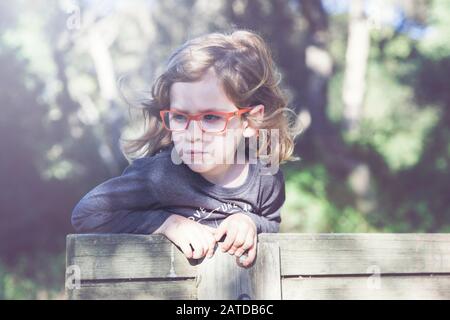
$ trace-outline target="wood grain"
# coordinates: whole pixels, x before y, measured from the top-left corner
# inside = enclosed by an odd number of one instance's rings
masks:
[[[211,259],[188,260],[178,248],[162,235],[95,234],[67,235],[66,265],[78,268],[80,272],[81,288],[66,291],[68,299],[229,299],[441,299],[450,299],[450,234],[258,234],[258,255],[253,265],[247,269],[237,265],[235,257],[217,250]],[[377,290],[369,284],[379,278],[381,285]]]

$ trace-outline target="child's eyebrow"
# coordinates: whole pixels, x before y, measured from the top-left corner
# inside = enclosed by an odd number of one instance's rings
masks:
[[[174,107],[170,107],[171,110],[179,111],[184,113],[193,114],[197,113],[214,112],[232,112],[232,110],[226,110],[225,108],[221,109],[210,108],[198,111],[199,112],[191,112],[187,110],[184,108]]]

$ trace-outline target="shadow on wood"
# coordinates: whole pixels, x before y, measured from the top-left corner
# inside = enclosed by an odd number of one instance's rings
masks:
[[[270,299],[450,299],[450,235],[444,234],[259,234],[258,239],[258,253],[254,264],[248,268],[239,267],[235,257],[217,250],[211,259],[187,260],[179,249],[162,235],[97,234],[67,235],[67,258],[66,291],[68,299],[217,299],[221,300]]]

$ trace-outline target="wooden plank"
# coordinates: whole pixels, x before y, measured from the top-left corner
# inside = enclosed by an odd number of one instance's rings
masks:
[[[278,244],[274,243],[258,243],[257,257],[253,265],[247,268],[242,267],[237,264],[237,257],[231,255],[217,250],[212,258],[203,260],[198,267],[197,281],[198,283],[198,300],[205,300],[215,299],[220,300],[246,300],[281,299],[280,266],[279,251]]]
[[[102,234],[83,234],[81,235],[67,235],[67,266],[75,265],[80,268],[82,280],[121,279],[150,278],[175,278],[195,277],[197,260],[193,259],[187,260],[181,251],[162,235],[158,235]]]
[[[260,242],[279,242],[281,261],[281,276],[300,275],[321,275],[370,274],[377,268],[382,274],[411,273],[450,273],[450,234],[262,234],[258,236]]]
[[[364,300],[368,299],[403,300],[427,299],[446,300],[450,299],[450,275],[441,275],[427,276],[423,275],[397,276],[381,276],[379,282],[371,278],[363,276],[327,277],[318,277],[284,278],[282,281],[282,299],[287,300],[332,300],[341,299]]]
[[[260,300],[281,300],[281,276],[280,271],[281,267],[280,262],[280,252],[278,243],[274,242],[260,242],[258,245],[257,257],[254,265],[251,270],[253,285],[255,289],[255,299]]]
[[[177,295],[177,289],[183,297],[205,299],[279,299],[282,290],[283,298],[334,297],[406,297],[448,297],[450,266],[450,234],[259,234],[258,239],[258,257],[253,267],[247,269],[236,266],[235,257],[218,251],[212,259],[196,260],[187,260],[178,248],[162,235],[93,234],[89,235],[68,235],[66,265],[79,267],[82,285],[80,289],[68,290],[69,296],[75,299],[98,298],[113,299],[120,296],[128,299],[153,298],[168,299]],[[367,292],[363,282],[374,273],[380,273],[383,280],[383,288],[376,292]],[[308,282],[298,282],[303,279],[290,277],[314,275]],[[434,274],[434,278],[430,280],[427,274]],[[194,292],[199,284],[198,295]]]
[[[450,272],[450,235],[446,234],[259,234],[259,242],[275,242],[280,244],[281,268],[281,275],[368,274],[375,265],[383,273],[433,273]],[[191,267],[199,262],[194,260],[188,261],[175,246],[163,236],[124,235],[68,235],[67,240],[67,265],[75,264],[80,266],[82,279],[111,279],[165,277],[171,275],[175,277],[196,276],[196,269]]]
[[[252,281],[249,268],[239,267],[236,262],[236,257],[217,249],[212,258],[203,260],[198,269],[197,279],[198,287],[198,300],[212,300],[210,299],[227,300],[254,299],[255,292],[252,286]]]
[[[117,282],[83,283],[80,289],[66,290],[69,299],[74,300],[114,300],[118,299],[129,300],[170,300],[174,299],[193,300],[197,299],[195,279],[185,279],[187,280],[165,281],[141,281]]]

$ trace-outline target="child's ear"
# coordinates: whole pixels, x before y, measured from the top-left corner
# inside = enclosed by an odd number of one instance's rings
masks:
[[[261,104],[256,106],[252,107],[252,109],[248,114],[252,116],[262,120],[264,116],[264,105]],[[250,127],[248,122],[246,119],[244,122],[244,127],[243,136],[247,138],[257,135],[257,129]]]

